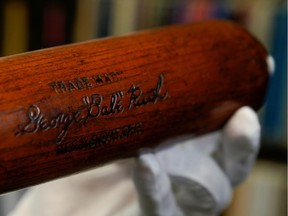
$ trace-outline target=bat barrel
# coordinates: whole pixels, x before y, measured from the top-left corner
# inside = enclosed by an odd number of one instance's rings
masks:
[[[236,110],[242,106],[248,105],[256,110],[263,104],[268,78],[267,53],[261,44],[239,25],[226,21],[208,21],[195,24],[177,25],[133,34],[120,37],[114,37],[31,52],[13,56],[0,58],[0,192],[6,192],[33,185],[105,164],[112,161],[137,155],[138,150],[144,147],[151,147],[166,139],[187,134],[199,135],[220,129]]]

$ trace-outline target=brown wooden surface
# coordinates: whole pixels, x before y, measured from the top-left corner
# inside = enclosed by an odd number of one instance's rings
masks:
[[[139,33],[127,36],[97,40],[84,43],[43,50],[9,57],[0,58],[0,192],[5,192],[40,183],[87,169],[121,158],[135,156],[140,148],[154,145],[168,138],[185,134],[203,134],[220,128],[236,109],[246,104],[256,109],[262,105],[268,77],[266,61],[267,52],[254,38],[238,25],[223,21],[210,21],[197,24],[173,26]]]

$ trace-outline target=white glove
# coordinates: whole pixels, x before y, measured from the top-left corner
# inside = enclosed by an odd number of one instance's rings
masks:
[[[140,212],[133,183],[131,180],[131,172],[129,172],[130,168],[131,160],[126,160],[79,174],[53,181],[37,186],[31,188],[24,196],[13,211],[8,216],[136,216],[135,212]]]
[[[134,180],[138,194],[143,213],[148,216],[203,216],[218,215],[223,209],[227,207],[231,198],[232,188],[242,182],[251,169],[255,160],[259,147],[260,127],[256,113],[251,109],[247,107],[243,107],[236,112],[221,131],[193,139],[182,138],[175,143],[175,140],[169,141],[154,149],[145,149],[136,161],[134,168]]]
[[[93,170],[89,172],[54,181],[32,188],[22,199],[10,216],[83,216],[97,215],[102,216],[135,216],[140,214],[136,193],[130,177],[131,164],[134,164],[134,177],[135,182],[143,212],[148,216],[167,216],[190,215],[196,216],[203,215],[215,215],[228,205],[231,195],[231,188],[243,180],[251,168],[258,150],[259,136],[259,126],[256,115],[252,110],[246,107],[239,110],[229,121],[222,132],[218,132],[194,139],[190,139],[170,147],[170,142],[166,143],[155,149],[150,149],[137,160],[135,165],[132,159]]]

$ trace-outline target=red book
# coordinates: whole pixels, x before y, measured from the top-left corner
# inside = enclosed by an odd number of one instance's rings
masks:
[[[61,1],[46,1],[44,6],[43,17],[43,28],[42,47],[48,47],[60,45],[65,43],[65,39],[66,37],[65,33],[66,23],[66,9],[65,4]]]

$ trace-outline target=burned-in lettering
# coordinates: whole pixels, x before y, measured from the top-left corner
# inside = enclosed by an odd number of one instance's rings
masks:
[[[126,139],[130,137],[141,135],[143,131],[142,130],[142,122],[137,122],[139,123],[127,125],[122,127],[116,128],[98,133],[89,136],[83,137],[78,137],[71,139],[73,140],[66,141],[59,145],[57,145],[57,149],[56,152],[58,155],[63,154],[71,153],[77,151],[96,148],[97,147],[103,145],[112,144],[117,142],[118,141]]]
[[[120,71],[116,71],[114,72],[97,74],[89,77],[78,77],[74,79],[71,80],[61,81],[52,82],[48,84],[53,90],[56,94],[68,93],[72,92],[76,90],[82,90],[89,89],[95,87],[113,83],[118,81],[122,79],[119,76],[124,72]]]
[[[81,105],[76,108],[68,107],[66,110],[53,115],[45,114],[38,105],[32,105],[29,107],[27,112],[28,122],[23,125],[19,125],[16,136],[20,136],[26,134],[32,134],[42,132],[58,128],[59,132],[54,142],[58,145],[62,143],[69,132],[70,128],[76,124],[78,128],[101,117],[109,117],[137,108],[151,104],[155,104],[168,98],[168,90],[163,90],[164,80],[162,73],[159,77],[155,87],[144,92],[141,87],[134,84],[133,83],[126,92],[121,90],[104,97],[100,94],[94,94],[82,97],[81,101]],[[141,134],[141,127],[136,127],[128,125],[120,129],[113,130],[110,134],[106,133],[102,134],[96,140],[102,140],[101,143],[109,142],[116,139],[125,138],[137,134]],[[60,91],[55,86],[60,86],[61,91],[71,91],[80,87],[80,81],[81,83],[81,87],[85,86],[83,80],[87,80],[85,82],[86,87],[90,86],[88,79],[82,79],[76,82],[69,81],[67,87],[63,81],[49,84],[58,92]],[[128,95],[127,99],[125,104],[126,94]],[[94,136],[92,140],[96,139]]]

